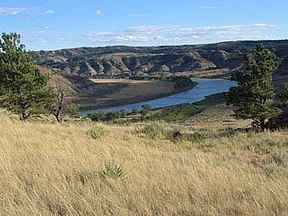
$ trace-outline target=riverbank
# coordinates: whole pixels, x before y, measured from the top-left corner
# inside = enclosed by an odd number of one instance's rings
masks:
[[[116,106],[103,109],[93,109],[86,111],[82,111],[81,114],[85,116],[90,113],[101,111],[109,111],[126,110],[130,111],[134,109],[141,109],[142,105],[146,104],[150,105],[153,109],[156,108],[160,108],[172,106],[182,104],[191,104],[191,103],[203,100],[206,97],[213,94],[222,93],[228,91],[231,87],[236,85],[236,83],[232,81],[228,80],[220,79],[196,79],[196,78],[192,81],[199,83],[195,88],[176,94],[170,96],[144,102],[136,103],[120,106]]]
[[[193,89],[197,84],[195,81],[183,88],[175,88],[175,82],[168,81],[154,80],[141,80],[119,79],[90,79],[91,82],[94,83],[94,87],[88,88],[79,95],[78,104],[79,102],[82,111],[112,107],[149,101],[170,96]]]

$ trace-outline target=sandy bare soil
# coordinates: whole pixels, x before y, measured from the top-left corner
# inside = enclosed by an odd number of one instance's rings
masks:
[[[122,84],[120,83],[129,84],[139,84],[143,83],[145,84],[153,82],[150,80],[138,80],[122,79],[89,79],[93,82],[99,84],[105,84],[103,83],[112,84],[110,83],[117,84]]]

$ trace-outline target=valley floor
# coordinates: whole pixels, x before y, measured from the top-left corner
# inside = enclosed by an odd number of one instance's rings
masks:
[[[234,125],[234,120],[229,117],[230,109],[224,105],[217,105],[197,115],[184,124],[150,123],[140,123],[123,126],[112,124],[96,124],[86,121],[72,122],[61,125],[49,122],[19,122],[14,116],[1,112],[0,117],[0,210],[2,215],[256,215],[286,215],[288,211],[288,131],[253,133],[242,133],[230,128],[246,126],[248,122],[241,121]],[[180,132],[181,136],[174,138],[175,131]]]
[[[92,82],[96,84],[94,88],[91,88],[86,91],[82,92],[79,96],[80,97],[79,102],[80,105],[84,110],[96,108],[102,108],[127,104],[129,104],[146,101],[154,99],[160,98],[181,92],[175,89],[174,83],[155,80],[140,80],[118,79],[91,79]]]

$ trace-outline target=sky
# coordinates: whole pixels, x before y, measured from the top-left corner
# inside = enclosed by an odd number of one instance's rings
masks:
[[[118,45],[141,46],[176,45],[212,43],[223,41],[250,40],[287,39],[288,29],[288,0],[196,0],[76,0],[0,0],[0,33],[18,32],[21,36],[21,40],[29,50],[49,50],[80,47],[92,47]]]

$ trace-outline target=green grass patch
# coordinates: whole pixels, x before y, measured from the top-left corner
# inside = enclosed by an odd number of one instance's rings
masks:
[[[190,104],[183,104],[175,106],[164,108],[155,111],[148,117],[148,120],[162,120],[166,122],[182,122],[195,115],[202,112],[208,108],[209,108],[218,104],[223,103],[225,102],[225,98],[223,93],[218,93],[220,94],[216,94],[208,96],[203,100],[199,102],[197,102]]]
[[[104,136],[106,133],[105,129],[102,127],[98,126],[96,127],[95,127],[87,132],[87,135],[91,136],[93,139],[98,139]]]
[[[152,123],[154,124],[149,124],[144,126],[144,127],[139,130],[136,131],[137,133],[141,133],[146,135],[147,136],[151,138],[157,138],[157,137],[159,138],[166,137],[168,132],[167,131],[164,127],[158,124]]]

